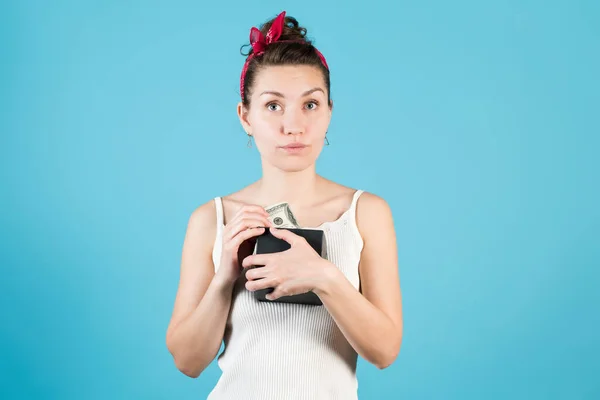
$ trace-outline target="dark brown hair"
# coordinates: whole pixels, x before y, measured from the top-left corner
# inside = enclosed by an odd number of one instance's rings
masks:
[[[317,67],[322,72],[326,88],[328,99],[328,103],[331,104],[330,89],[330,75],[329,71],[322,62],[311,40],[306,37],[307,29],[298,25],[298,21],[294,17],[285,16],[283,32],[277,41],[268,45],[263,54],[252,58],[248,65],[243,84],[244,90],[242,101],[244,106],[249,107],[250,103],[249,99],[257,72],[264,67],[286,65],[305,65]],[[263,35],[266,35],[275,18],[264,23],[259,29]],[[249,53],[240,52],[246,57],[252,54],[252,48],[248,43],[241,48],[249,46]]]

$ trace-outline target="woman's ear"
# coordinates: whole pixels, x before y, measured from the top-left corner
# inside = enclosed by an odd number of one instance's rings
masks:
[[[248,120],[248,111],[241,101],[239,102],[237,107],[237,111],[238,117],[243,128],[246,132],[249,135],[253,134],[252,133],[250,124]]]

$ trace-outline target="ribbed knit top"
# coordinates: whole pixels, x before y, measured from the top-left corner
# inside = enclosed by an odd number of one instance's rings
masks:
[[[207,400],[301,400],[357,399],[358,383],[356,377],[357,353],[348,342],[325,307],[321,306],[257,301],[245,287],[246,280],[243,273],[234,286],[232,302],[226,325],[224,337],[224,350],[217,359],[222,374]],[[324,223],[317,227],[304,229],[322,229],[324,233],[328,260],[338,267],[358,291],[360,285],[358,267],[363,242],[356,224],[356,202],[363,191],[357,190],[354,195],[351,205],[337,220]],[[223,225],[223,210],[221,198],[215,199],[217,214],[217,232],[213,252],[214,270],[218,270],[221,253]]]

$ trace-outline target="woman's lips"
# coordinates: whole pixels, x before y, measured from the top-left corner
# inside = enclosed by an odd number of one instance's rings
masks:
[[[288,153],[294,154],[299,153],[303,152],[302,151],[308,147],[309,146],[299,143],[290,143],[290,144],[283,146],[281,146],[282,149]]]

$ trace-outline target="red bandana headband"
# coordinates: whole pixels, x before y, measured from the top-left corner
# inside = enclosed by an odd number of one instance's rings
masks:
[[[243,100],[244,96],[244,83],[245,77],[250,61],[256,56],[262,55],[265,51],[268,45],[275,42],[292,42],[305,43],[304,41],[294,40],[278,40],[280,37],[283,31],[285,16],[286,12],[282,11],[274,20],[265,37],[260,30],[255,27],[252,27],[250,33],[250,43],[254,51],[247,58],[242,70],[240,82],[240,93]],[[321,60],[325,68],[329,69],[325,58],[321,52],[315,48],[315,51]]]

